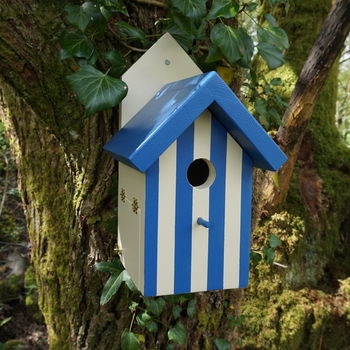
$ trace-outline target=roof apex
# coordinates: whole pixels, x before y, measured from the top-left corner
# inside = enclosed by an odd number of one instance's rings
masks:
[[[165,85],[103,148],[115,159],[135,168],[142,172],[146,171],[171,144],[194,122],[207,107],[251,158],[255,167],[271,170],[276,170],[288,159],[285,155],[216,72],[210,72]]]

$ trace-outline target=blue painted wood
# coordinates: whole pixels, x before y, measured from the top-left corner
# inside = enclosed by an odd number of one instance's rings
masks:
[[[216,72],[211,72],[165,85],[103,148],[116,159],[143,172],[147,170],[154,162],[194,121],[207,107],[247,153],[253,161],[253,165],[264,169],[277,170],[287,159],[284,154]]]
[[[250,246],[251,224],[251,212],[252,190],[252,176],[253,172],[252,161],[247,153],[243,151],[242,170],[241,202],[241,222],[240,245],[240,262],[239,283],[239,287],[245,287],[248,285],[249,271]]]
[[[194,144],[194,124],[191,124],[177,140],[177,158],[176,181],[175,236],[175,255],[174,288],[174,293],[188,293],[191,289],[191,266],[192,244],[192,214],[193,192],[193,188],[187,180],[187,171],[188,167],[193,160]]]
[[[210,226],[209,222],[200,217],[197,219],[197,224],[202,226],[206,228],[209,228]]]
[[[226,154],[227,132],[221,124],[221,123],[214,118],[212,118],[211,135],[211,152],[210,159],[214,166],[216,171],[216,176],[215,180],[210,188],[209,201],[209,221],[211,224],[209,230],[208,257],[208,275],[207,290],[214,290],[223,289],[224,255],[224,239],[225,217],[225,194],[226,172]]]
[[[145,227],[144,250],[144,296],[153,296],[157,295],[157,255],[158,237],[158,200],[159,178],[159,161],[157,160],[149,169],[146,174],[146,179],[145,218]]]

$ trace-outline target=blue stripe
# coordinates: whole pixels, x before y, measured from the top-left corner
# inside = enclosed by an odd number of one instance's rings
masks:
[[[226,152],[227,132],[221,124],[214,118],[212,118],[211,135],[211,160],[216,170],[216,177],[214,182],[210,188],[209,219],[210,224],[209,231],[208,269],[208,276],[207,289],[212,290],[223,289],[224,257],[224,237],[225,215],[225,193],[226,171]]]
[[[241,221],[240,244],[240,260],[239,283],[239,287],[245,287],[248,285],[249,271],[250,247],[251,221],[251,211],[252,189],[252,161],[250,157],[243,150],[242,169],[241,196]]]
[[[176,185],[176,207],[175,230],[175,260],[174,283],[174,293],[188,293],[191,289],[191,262],[192,240],[192,212],[193,190],[192,186],[187,182],[187,168],[193,160],[194,144],[194,123],[177,139],[177,154]]]
[[[144,252],[144,296],[157,296],[157,256],[158,234],[158,202],[159,180],[159,161],[157,160],[149,169],[146,174],[146,206]]]

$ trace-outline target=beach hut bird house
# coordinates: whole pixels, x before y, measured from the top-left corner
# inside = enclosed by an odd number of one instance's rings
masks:
[[[129,92],[121,107],[121,129],[103,148],[119,162],[118,231],[122,262],[138,288],[146,296],[152,296],[243,287],[248,285],[252,186],[252,176],[253,166],[275,171],[285,162],[286,156],[268,135],[216,72],[202,73],[194,63],[170,35],[166,34],[135,63],[124,75],[123,80],[129,85]]]

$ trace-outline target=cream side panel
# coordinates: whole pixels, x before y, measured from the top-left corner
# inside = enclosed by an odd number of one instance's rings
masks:
[[[121,106],[121,127],[125,125],[165,84],[197,75],[202,73],[201,71],[176,41],[169,33],[166,33],[122,76],[122,80],[126,82],[128,86],[128,93]]]
[[[208,257],[208,249],[209,229],[197,224],[197,219],[200,217],[209,222],[209,187],[200,189],[198,188],[193,188],[193,206],[192,213],[193,217],[192,240],[192,254],[191,277],[191,292],[203,291],[207,290]],[[211,119],[211,114],[209,111],[205,111],[195,122],[194,129],[194,159],[203,158],[210,160]]]
[[[140,172],[119,162],[119,182],[118,205],[118,244],[121,251],[121,259],[127,271],[138,288],[143,292],[144,284],[144,232],[145,210],[145,174]],[[125,198],[123,201],[121,197],[122,190],[125,194]]]
[[[162,295],[173,294],[174,290],[174,271],[175,249],[175,212],[176,190],[176,141],[159,157],[159,176],[158,219],[158,242],[157,273],[157,295]]]
[[[225,210],[225,235],[224,258],[224,288],[239,288],[239,283],[240,250],[241,206],[241,185],[242,163],[242,149],[232,137],[228,134],[227,139],[226,175],[226,187]]]

